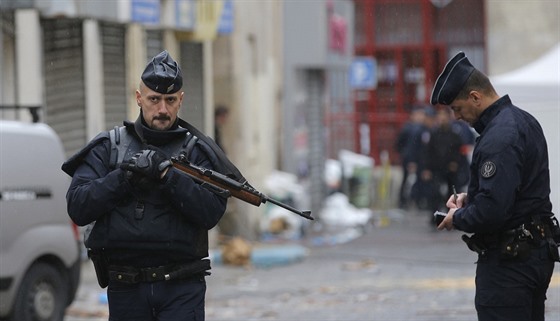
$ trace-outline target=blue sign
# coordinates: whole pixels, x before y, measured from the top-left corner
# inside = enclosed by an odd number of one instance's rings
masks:
[[[178,28],[183,29],[194,30],[196,23],[196,4],[195,0],[175,0],[175,5],[176,25]]]
[[[376,59],[369,57],[356,57],[352,63],[350,67],[349,77],[350,79],[350,86],[354,89],[375,89],[377,86],[377,68]]]
[[[160,0],[131,0],[131,21],[149,24],[159,24],[160,20]]]
[[[224,0],[223,8],[218,27],[217,32],[220,34],[230,34],[233,32],[234,24],[234,8],[232,0]]]

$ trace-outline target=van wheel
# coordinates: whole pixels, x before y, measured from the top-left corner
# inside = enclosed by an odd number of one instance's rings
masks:
[[[56,268],[46,263],[35,263],[28,271],[24,277],[17,295],[12,316],[13,320],[32,321],[58,321],[63,320],[68,294],[67,284],[64,282],[64,278]]]

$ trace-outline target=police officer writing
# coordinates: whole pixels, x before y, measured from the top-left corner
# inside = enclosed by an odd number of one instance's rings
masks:
[[[216,169],[219,158],[214,149],[183,126],[186,122],[177,117],[183,98],[181,68],[165,50],[150,60],[142,74],[139,88],[136,92],[136,101],[141,113],[135,122],[124,121],[124,126],[98,135],[84,148],[62,165],[62,169],[73,178],[67,194],[68,214],[78,226],[87,226],[85,244],[94,263],[101,287],[108,286],[109,320],[204,320],[204,307],[206,287],[205,278],[210,268],[208,257],[208,230],[215,226],[225,211],[226,199],[208,190],[171,166],[170,158],[184,152],[191,163],[205,168]]]
[[[478,253],[475,302],[478,318],[483,321],[490,320],[544,320],[546,294],[554,268],[554,261],[559,261],[557,244],[553,237],[558,230],[558,222],[552,212],[547,145],[542,129],[536,119],[525,111],[513,105],[508,95],[502,97],[498,95],[487,77],[470,63],[464,53],[460,52],[449,61],[436,81],[431,98],[431,104],[448,105],[454,113],[455,117],[470,124],[479,134],[474,150],[467,193],[450,196],[446,204],[449,210],[437,229],[455,229],[474,234],[462,237],[470,249]]]

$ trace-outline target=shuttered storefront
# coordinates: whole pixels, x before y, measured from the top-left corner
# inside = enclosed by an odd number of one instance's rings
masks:
[[[150,61],[151,59],[162,51],[163,51],[163,35],[161,30],[155,29],[146,29],[146,38],[147,54],[146,61]]]
[[[84,81],[83,34],[82,21],[77,19],[57,18],[59,19],[42,19],[44,58],[45,96],[45,120],[57,133],[61,138],[65,151],[68,156],[76,152],[83,147],[86,142],[85,95]]]
[[[116,126],[122,125],[123,120],[127,119],[127,104],[130,93],[126,91],[126,63],[125,40],[126,29],[124,25],[120,24],[105,22],[100,22],[102,45],[104,86],[105,122],[106,129],[110,129]]]
[[[182,42],[180,47],[181,53],[181,61],[179,62],[183,73],[183,86],[184,96],[183,105],[180,112],[180,117],[184,119],[207,134],[209,134],[204,126],[204,112],[203,59],[203,49],[202,44],[193,42]]]

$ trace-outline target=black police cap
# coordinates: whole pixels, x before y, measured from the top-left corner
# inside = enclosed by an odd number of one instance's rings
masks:
[[[147,87],[161,94],[171,94],[179,91],[182,87],[183,82],[181,69],[165,49],[153,58],[147,65],[141,77],[142,80]]]
[[[475,69],[463,52],[458,52],[453,58],[449,60],[444,69],[437,79],[431,95],[431,104],[434,105],[438,104],[448,105],[452,103],[463,88],[463,87],[470,76]]]

